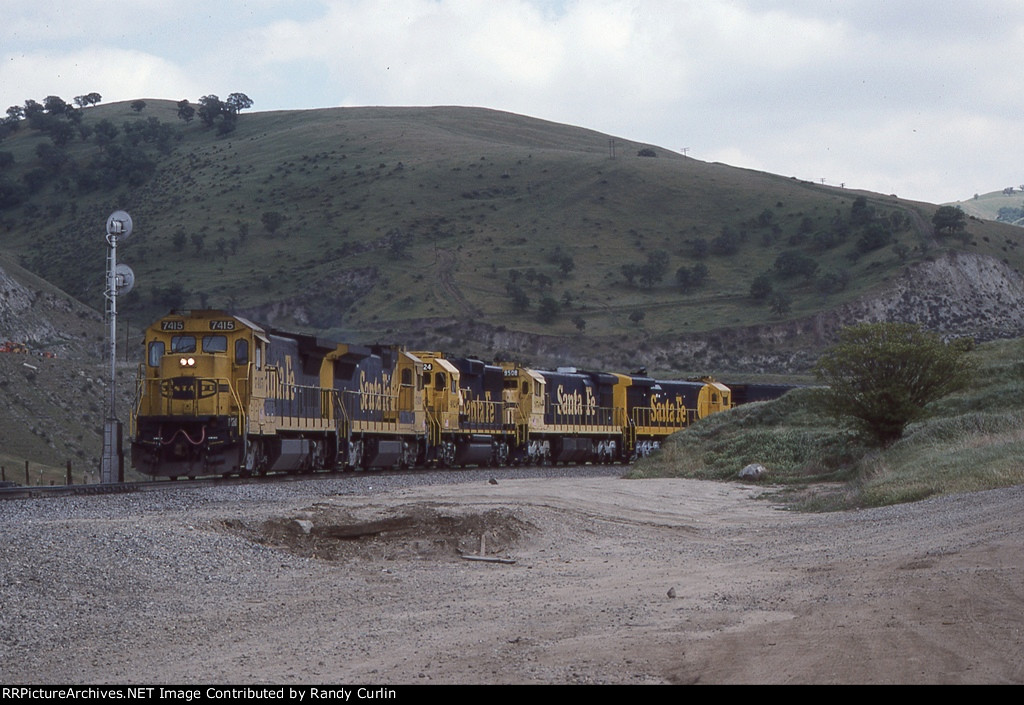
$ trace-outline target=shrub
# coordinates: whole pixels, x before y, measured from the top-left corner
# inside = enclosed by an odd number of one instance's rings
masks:
[[[965,358],[965,344],[945,344],[938,335],[922,330],[918,325],[897,323],[878,323],[853,326],[842,330],[839,343],[823,353],[814,371],[818,378],[829,386],[827,409],[835,416],[852,418],[857,426],[878,445],[887,445],[901,437],[907,424],[924,416],[926,405],[966,385],[972,371]]]

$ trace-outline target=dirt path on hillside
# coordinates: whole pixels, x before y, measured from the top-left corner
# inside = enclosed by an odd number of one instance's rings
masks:
[[[47,615],[43,624],[8,643],[5,682],[426,683],[1022,683],[1024,673],[1024,487],[867,511],[810,516],[781,511],[755,487],[694,481],[593,478],[487,482],[419,487],[372,494],[317,495],[284,504],[246,501],[163,503],[160,512],[131,510],[123,517],[47,522],[26,528],[47,535],[48,553],[30,556],[35,540],[21,536],[8,587],[36,580],[16,572],[40,563],[61,565],[63,577],[52,581],[53,600],[42,590],[4,598],[31,619],[35,608]],[[65,607],[93,604],[102,597],[103,606],[63,615]],[[511,562],[464,561],[459,552]],[[77,536],[91,537],[88,550],[72,544]],[[33,649],[33,638],[50,647]]]

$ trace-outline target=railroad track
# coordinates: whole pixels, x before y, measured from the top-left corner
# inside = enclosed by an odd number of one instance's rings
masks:
[[[234,476],[230,477],[214,476],[197,479],[173,480],[166,479],[117,483],[66,485],[0,487],[0,501],[8,499],[45,498],[71,496],[118,494],[179,489],[300,482],[333,478],[349,478],[415,475],[430,472],[439,468],[413,468],[409,469],[374,469],[350,471],[330,471],[294,473],[283,473],[242,477]],[[510,465],[502,468],[478,467],[462,469],[447,468],[446,471],[474,473],[490,470],[498,471],[512,469]],[[515,466],[526,469],[539,466]]]
[[[196,488],[253,484],[264,484],[300,481],[344,476],[339,472],[330,473],[318,472],[318,473],[284,474],[244,477],[211,477],[199,479],[179,480],[157,480],[96,484],[33,486],[0,487],[0,500],[112,494],[123,494],[171,489]],[[359,475],[410,472],[414,471],[360,471]]]

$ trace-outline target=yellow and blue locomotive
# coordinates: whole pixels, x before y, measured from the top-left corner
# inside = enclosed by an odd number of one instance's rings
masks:
[[[356,346],[267,329],[240,317],[212,309],[168,314],[147,329],[130,433],[133,465],[146,475],[175,477],[331,469],[601,462],[626,462],[655,450],[666,436],[707,415],[732,407],[729,388],[712,381],[660,381],[645,376],[561,369],[553,371],[533,370],[511,362],[495,364],[428,351],[410,352],[395,346]]]
[[[425,446],[426,418],[423,406],[422,363],[396,347],[365,347],[328,343],[315,337],[269,331],[245,319],[218,311],[206,310],[169,314],[150,326],[145,333],[146,359],[140,367],[131,431],[132,465],[145,474],[168,477],[328,469],[338,466],[385,467],[417,464]]]

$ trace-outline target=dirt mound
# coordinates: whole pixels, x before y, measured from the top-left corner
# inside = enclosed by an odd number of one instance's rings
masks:
[[[457,559],[461,555],[507,556],[513,548],[529,538],[538,528],[520,518],[510,509],[502,508],[475,511],[471,509],[418,504],[410,506],[382,510],[371,517],[357,516],[350,509],[320,505],[286,516],[267,520],[256,526],[249,526],[236,522],[225,522],[224,526],[262,544],[280,548],[298,555],[332,561],[344,561],[363,558]]]

